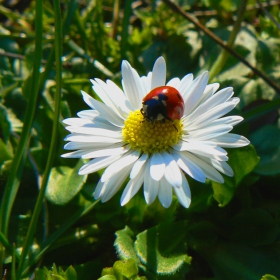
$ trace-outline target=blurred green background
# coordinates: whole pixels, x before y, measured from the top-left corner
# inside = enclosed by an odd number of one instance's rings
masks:
[[[3,279],[178,279],[201,280],[274,280],[280,277],[280,179],[280,132],[279,128],[280,60],[280,1],[204,0],[146,1],[118,0],[26,1],[0,1],[0,191],[1,195],[0,230],[0,257]],[[155,60],[162,55],[167,61],[167,79],[193,73],[195,77],[206,70],[210,70],[211,82],[219,82],[221,87],[231,86],[241,101],[232,114],[243,115],[244,121],[233,130],[247,137],[253,145],[240,149],[229,150],[229,162],[235,173],[234,178],[225,178],[225,185],[208,181],[205,185],[188,178],[192,193],[192,202],[189,209],[182,208],[174,198],[171,207],[165,210],[158,201],[147,207],[141,190],[124,208],[119,205],[121,191],[105,204],[95,202],[91,195],[103,171],[87,176],[76,175],[82,161],[61,158],[66,132],[61,121],[87,108],[81,97],[80,89],[95,97],[89,79],[97,77],[103,80],[110,79],[121,86],[120,63],[125,58],[143,76],[151,70]]]

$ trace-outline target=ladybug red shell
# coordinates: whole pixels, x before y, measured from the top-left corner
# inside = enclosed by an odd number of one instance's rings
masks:
[[[154,89],[150,92],[143,98],[141,112],[146,120],[150,122],[159,121],[164,122],[166,119],[172,122],[177,119],[179,119],[183,116],[184,110],[184,101],[181,95],[178,90],[170,86],[161,86]]]

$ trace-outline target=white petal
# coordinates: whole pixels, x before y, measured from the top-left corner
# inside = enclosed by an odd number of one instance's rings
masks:
[[[228,160],[227,153],[225,150],[220,147],[216,146],[218,147],[208,148],[205,144],[205,146],[202,145],[199,149],[193,148],[195,149],[190,149],[189,151],[194,154],[197,155],[203,156],[203,157],[216,159],[222,161],[226,161]]]
[[[219,159],[223,156],[225,161],[227,159],[226,154],[227,156],[227,152],[223,149],[217,146],[213,146],[206,144],[202,143],[204,142],[193,141],[185,142],[181,141],[177,144],[172,147],[178,151],[189,151],[193,153],[207,157]]]
[[[151,91],[151,84],[152,76],[152,72],[149,72],[147,76],[143,76],[140,78],[142,83],[143,87],[145,93],[143,97]]]
[[[71,152],[61,155],[61,157],[66,158],[81,158],[88,153],[92,152],[90,151],[92,150],[77,150],[79,151],[75,151]]]
[[[163,177],[165,170],[165,163],[163,158],[161,154],[159,153],[155,153],[157,154],[153,154],[150,159],[150,174],[152,178],[156,181],[158,181]]]
[[[158,194],[159,182],[152,179],[152,178],[150,175],[150,165],[148,162],[145,167],[144,176],[144,196],[147,203],[149,205],[154,201]]]
[[[111,156],[116,155],[120,155],[128,151],[129,149],[129,147],[122,147],[122,143],[118,143],[105,148],[94,148],[78,150],[73,152],[62,155],[62,157],[73,158],[80,158],[87,159],[101,157]]]
[[[134,179],[131,179],[126,186],[125,189],[122,194],[121,199],[121,206],[122,206],[129,202],[132,197],[137,193],[143,183],[144,179],[144,173],[142,169],[142,172],[140,172],[136,175]]]
[[[200,158],[188,152],[182,152],[184,155],[200,167],[205,174],[207,178],[219,183],[223,183],[224,181],[223,177],[222,176],[215,168],[208,164]]]
[[[145,93],[141,80],[138,74],[137,73],[130,65],[127,61],[123,61],[122,64],[122,74],[123,78],[122,82],[124,91],[128,99],[135,110],[140,108],[142,103],[142,98],[144,97]]]
[[[83,98],[84,102],[90,107],[93,109],[96,109],[94,106],[93,100],[95,99],[90,96],[90,95],[83,91],[81,91]]]
[[[96,117],[96,118],[92,120],[88,120],[90,123],[85,124],[81,126],[77,125],[69,126],[66,127],[67,130],[71,131],[71,127],[77,127],[90,128],[99,129],[103,129],[115,132],[116,131],[120,133],[122,130],[121,128],[114,125],[109,122],[103,118],[101,117]],[[88,134],[90,133],[86,133],[84,134]],[[83,120],[85,120],[84,118]],[[81,133],[80,131],[79,133]]]
[[[173,150],[172,154],[176,161],[179,167],[186,173],[191,177],[196,180],[203,183],[206,181],[206,177],[205,175],[199,166],[193,162],[182,153],[176,152],[178,151]]]
[[[185,115],[188,115],[193,109],[203,94],[204,91],[208,81],[209,75],[209,74],[207,71],[205,72],[194,80],[190,88],[187,93],[187,95],[185,101]]]
[[[208,84],[205,89],[203,93],[203,94],[199,100],[197,104],[197,108],[200,104],[202,104],[212,96],[216,92],[220,85],[218,84],[220,83],[214,83],[212,84]]]
[[[101,128],[89,127],[83,126],[85,127],[75,126],[69,126],[65,128],[67,129],[67,130],[73,133],[88,135],[95,136],[101,136],[114,138],[119,139],[122,137],[122,132],[121,130],[117,131],[114,131]]]
[[[96,110],[88,109],[90,110],[84,110],[77,113],[78,117],[92,120],[93,119],[98,116],[100,116],[100,113]]]
[[[179,87],[180,83],[180,79],[178,78],[174,78],[172,79],[165,85],[173,87],[177,89]]]
[[[221,90],[207,100],[202,104],[200,106],[197,110],[194,111],[190,117],[190,120],[195,120],[203,113],[208,111],[217,106],[226,102],[233,94],[233,89],[229,87]]]
[[[207,140],[212,139],[225,134],[232,130],[234,128],[230,125],[224,124],[220,124],[222,125],[208,126],[208,127],[192,131],[189,131],[188,139],[194,139],[198,140],[203,141]]]
[[[106,157],[93,159],[86,164],[82,166],[79,170],[78,174],[81,175],[92,173],[101,169],[109,165],[117,160],[122,156],[120,155],[116,155],[114,156]]]
[[[188,208],[191,202],[191,194],[190,190],[189,185],[184,175],[182,173],[182,187],[178,188],[174,188],[175,193],[180,203],[183,207]]]
[[[108,143],[100,142],[91,142],[87,143],[83,142],[70,142],[66,144],[65,143],[64,149],[69,150],[89,149],[96,150],[106,148],[111,146],[115,144],[112,144],[108,145]],[[125,143],[120,143],[116,143],[122,145]]]
[[[102,100],[105,104],[109,106],[109,103],[111,108],[116,108],[114,109],[118,111],[117,112],[122,118],[126,118],[131,110],[133,110],[133,108],[127,98],[123,92],[116,84],[109,80],[107,80],[105,84],[101,79],[94,79],[97,81],[91,80],[91,81],[96,89],[98,89],[98,85],[102,87],[103,90],[104,88],[105,97],[102,98]],[[106,102],[104,101],[107,100]]]
[[[73,133],[66,136],[64,140],[67,141],[79,142],[90,143],[96,143],[101,142],[111,144],[115,143],[122,142],[122,137],[117,137],[113,138],[106,136],[96,136],[80,134]]]
[[[91,158],[95,158],[108,156],[121,155],[127,152],[130,148],[128,147],[122,147],[121,144],[116,144],[118,145],[114,145],[114,147],[107,148],[103,149],[89,150],[88,149],[88,153],[86,153],[81,157],[85,159]]]
[[[106,202],[114,196],[114,195],[120,188],[126,179],[129,173],[130,169],[131,168],[127,166],[123,168],[121,172],[115,174],[106,181],[104,183],[102,188],[101,197],[101,202]],[[100,198],[100,194],[99,193],[99,197],[97,191],[95,195],[97,198]]]
[[[188,74],[184,76],[180,82],[180,84],[176,85],[176,88],[182,96],[185,101],[187,97],[188,96],[190,87],[192,84],[193,78],[193,74]]]
[[[189,125],[193,128],[198,127],[201,125],[205,126],[207,124],[212,122],[212,121],[217,119],[228,113],[230,111],[238,104],[239,100],[239,98],[235,99],[235,98],[227,102],[219,105],[206,112],[202,111],[200,111],[200,106],[198,109],[200,113],[196,118],[193,118],[194,114],[188,117],[183,121],[185,126]]]
[[[82,126],[88,124],[92,124],[92,121],[88,119],[82,118],[66,118],[68,119],[64,119],[62,122],[67,125],[74,126]],[[94,111],[92,110],[91,110],[89,111]]]
[[[179,168],[174,158],[169,154],[165,152],[162,154],[166,165],[165,174],[164,174],[167,181],[174,187],[180,187],[182,184],[182,176]]]
[[[140,158],[139,157],[133,166],[130,173],[130,178],[133,179],[140,173],[142,172],[142,168],[144,168],[144,164],[145,164],[148,158],[148,155],[146,154],[142,154]]]
[[[234,126],[239,123],[243,120],[243,117],[239,116],[228,116],[226,117],[225,117],[215,120],[211,123],[211,125],[228,124]]]
[[[159,186],[158,197],[160,201],[163,206],[163,207],[167,208],[171,205],[172,201],[172,187],[168,181],[167,181],[164,176],[159,182]]]
[[[92,98],[89,95],[82,91],[82,93],[84,97],[86,104],[89,96],[90,98],[90,102],[95,109],[106,119],[111,123],[119,127],[123,127],[124,122],[123,121],[116,113],[116,112],[109,107],[99,101],[96,100]]]
[[[115,105],[110,97],[110,95],[113,95],[113,92],[110,92],[108,88],[106,83],[105,83],[101,80],[96,78],[95,80],[91,80],[91,81],[93,85],[93,89],[99,97],[103,102],[105,104],[109,107],[120,117],[122,117],[121,116]]]
[[[127,166],[131,166],[138,158],[140,153],[139,151],[135,151],[131,150],[125,154],[119,159],[110,165],[104,172],[101,178],[101,181],[104,182],[106,181],[115,174],[119,172],[121,172],[122,169]]]
[[[246,138],[243,136],[235,134],[228,133],[228,134],[221,136],[220,136],[213,140],[214,141],[220,146],[223,147],[227,148],[242,147],[247,145],[250,144],[250,141]]]
[[[163,57],[159,57],[156,61],[153,68],[152,74],[151,89],[153,89],[157,87],[164,86],[166,81],[166,65],[165,61]]]
[[[211,158],[211,163],[215,169],[216,168],[219,171],[228,176],[232,177],[234,174],[233,170],[232,169],[226,162],[222,161],[222,162],[212,159]]]

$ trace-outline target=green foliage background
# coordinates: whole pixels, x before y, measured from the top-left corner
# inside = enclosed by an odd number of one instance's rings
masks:
[[[280,277],[279,227],[280,223],[280,132],[279,128],[280,82],[280,1],[215,0],[137,1],[128,0],[38,1],[0,2],[0,175],[1,210],[0,215],[0,262],[3,279],[104,279],[162,279],[219,280],[274,280]],[[192,193],[192,202],[189,209],[182,208],[174,198],[170,209],[164,209],[158,201],[147,207],[141,190],[124,208],[119,205],[121,191],[105,204],[93,200],[92,193],[103,171],[85,177],[76,174],[83,161],[61,158],[66,133],[61,121],[86,108],[79,90],[84,90],[96,98],[91,88],[90,78],[110,79],[120,85],[120,63],[125,58],[142,76],[150,71],[155,60],[161,54],[167,60],[168,78],[181,77],[190,72],[196,76],[206,70],[210,70],[211,82],[219,82],[221,87],[232,86],[241,101],[233,114],[242,115],[245,120],[233,132],[246,136],[253,143],[246,148],[229,150],[229,162],[235,173],[234,178],[225,178],[224,185],[208,181],[202,184],[188,178]],[[250,64],[251,68],[233,54],[223,51],[214,36],[219,38]]]

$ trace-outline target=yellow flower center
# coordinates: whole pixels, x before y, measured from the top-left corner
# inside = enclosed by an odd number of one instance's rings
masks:
[[[168,151],[171,146],[177,144],[182,135],[182,128],[183,126],[180,120],[176,120],[172,123],[171,121],[167,120],[164,122],[157,121],[151,122],[146,121],[140,111],[139,109],[135,111],[130,113],[130,114],[124,123],[124,127],[122,131],[123,139],[125,143],[129,144],[132,149],[137,150],[150,155],[156,153],[164,151]]]

